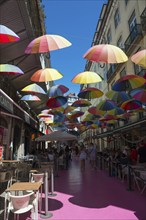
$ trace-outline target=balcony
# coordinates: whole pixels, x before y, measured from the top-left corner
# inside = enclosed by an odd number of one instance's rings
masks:
[[[139,24],[135,25],[135,26],[132,30],[130,34],[126,40],[124,44],[125,46],[125,52],[129,52],[139,39],[141,39],[143,35],[142,34],[142,26]]]
[[[140,17],[141,19],[142,32],[143,30],[145,34],[146,30],[146,8],[145,8]]]

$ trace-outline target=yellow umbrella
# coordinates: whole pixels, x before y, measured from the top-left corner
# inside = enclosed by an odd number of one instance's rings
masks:
[[[21,91],[26,92],[32,93],[35,94],[46,94],[46,92],[38,85],[34,83],[35,84],[31,84],[23,88]]]
[[[139,51],[132,56],[131,58],[132,62],[133,62],[138,65],[143,67],[146,68],[146,49]]]
[[[82,84],[87,84],[101,82],[102,80],[102,79],[96,72],[84,71],[86,72],[82,72],[76,75],[72,80],[73,83]]]
[[[46,69],[41,69],[37,71],[31,76],[31,80],[35,82],[45,82],[57,80],[63,77],[63,76],[58,70],[51,68],[44,68]]]

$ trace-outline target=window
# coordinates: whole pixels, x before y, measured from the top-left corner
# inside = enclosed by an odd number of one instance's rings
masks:
[[[118,25],[120,21],[119,9],[117,9],[115,13],[114,19],[115,27],[115,29]]]
[[[107,33],[107,43],[109,44],[111,41],[112,39],[111,30],[110,27]]]
[[[124,67],[120,73],[120,77],[122,77],[126,75],[126,69]]]
[[[134,27],[135,27],[137,22],[136,21],[135,10],[134,10],[128,22],[129,24],[129,29],[131,33]]]
[[[122,39],[122,35],[121,35],[118,40],[117,42],[117,46],[122,49],[124,48],[124,45]]]

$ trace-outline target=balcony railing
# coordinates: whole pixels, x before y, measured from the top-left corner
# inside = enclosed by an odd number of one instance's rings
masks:
[[[145,8],[140,17],[141,19],[142,30],[145,32],[146,32],[146,8]]]
[[[118,65],[114,64],[116,65],[112,64],[109,69],[107,73],[107,79],[108,81],[110,77],[115,73],[117,66]]]
[[[125,52],[127,52],[131,47],[134,42],[141,36],[142,36],[142,29],[140,24],[136,24],[132,30],[130,34],[126,40],[124,44],[125,46]]]

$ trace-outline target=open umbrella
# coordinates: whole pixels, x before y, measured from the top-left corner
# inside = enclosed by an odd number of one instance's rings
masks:
[[[71,43],[63,37],[58,35],[44,35],[42,36],[41,36],[31,41],[25,50],[26,55],[27,54],[40,53],[44,53],[49,52],[51,51],[60,49],[71,46]]]
[[[92,87],[88,88],[82,90],[78,93],[78,97],[81,98],[90,100],[93,99],[101,97],[103,94],[104,93],[100,90],[96,88]]]
[[[111,63],[122,63],[127,61],[128,59],[128,58],[124,52],[118,47],[113,45],[107,44],[99,44],[101,45],[96,45],[92,47],[85,53],[83,57],[88,60],[96,62]]]
[[[104,113],[104,111],[98,110],[97,107],[93,106],[89,108],[88,107],[88,112],[94,115],[101,117]]]
[[[32,93],[35,94],[46,94],[46,93],[40,86],[35,83],[33,84],[31,84],[23,88],[21,91],[26,92]]]
[[[71,80],[73,83],[82,84],[88,84],[100,82],[102,81],[102,79],[97,73],[89,71],[84,71],[86,72],[82,72],[78,74]]]
[[[0,43],[4,43],[13,42],[20,40],[19,36],[10,29],[7,27],[3,25],[0,25]]]
[[[40,101],[39,97],[35,96],[37,95],[33,95],[29,94],[31,95],[24,95],[21,99],[21,100],[26,101]]]
[[[19,75],[24,74],[22,70],[18,67],[14,65],[8,64],[0,64],[0,74],[6,74],[15,75]]]
[[[118,80],[115,83],[112,87],[112,90],[119,91],[125,91],[129,90],[128,91],[142,86],[143,84],[144,86],[145,80],[144,78],[137,75],[131,74],[129,75],[127,75],[122,77]]]
[[[113,109],[108,111],[108,114],[113,115],[120,115],[125,113],[125,111],[121,108],[119,107],[117,107]]]
[[[102,100],[102,102],[101,100],[97,106],[97,109],[103,111],[107,111],[113,109],[117,107],[115,102],[111,100]]]
[[[146,68],[146,49],[139,51],[132,56],[131,58],[132,62],[133,62],[138,65],[143,67]]]
[[[55,85],[50,88],[49,89],[47,93],[49,97],[58,96],[64,96],[62,95],[68,91],[70,89],[63,85]]]
[[[87,107],[91,105],[91,103],[89,101],[85,100],[78,100],[74,102],[71,106],[76,107]]]
[[[67,98],[62,96],[56,96],[58,97],[53,97],[49,98],[46,104],[48,107],[53,109],[56,108],[60,107],[66,104],[67,102]]]
[[[120,92],[111,90],[106,93],[107,98],[108,98],[116,102],[118,105],[125,101],[126,101],[128,100],[132,98],[124,91],[120,91],[122,92],[118,91]]]
[[[68,106],[64,109],[64,114],[66,114],[73,111],[73,110],[77,108],[78,107]]]
[[[58,71],[58,70],[51,68],[44,68],[46,69],[41,69],[35,72],[31,77],[31,81],[38,82],[45,82],[57,80],[63,77],[63,75],[59,72]]]
[[[76,111],[78,110],[74,111],[69,115],[68,114],[69,118],[73,119],[74,118],[80,117],[84,115],[84,112],[80,111]]]
[[[143,103],[146,103],[146,89],[134,89],[136,90],[132,90],[130,93],[133,98]]]
[[[123,108],[125,110],[134,110],[138,109],[142,107],[142,103],[137,100],[132,99],[127,101],[126,101],[122,103],[121,108]]]

